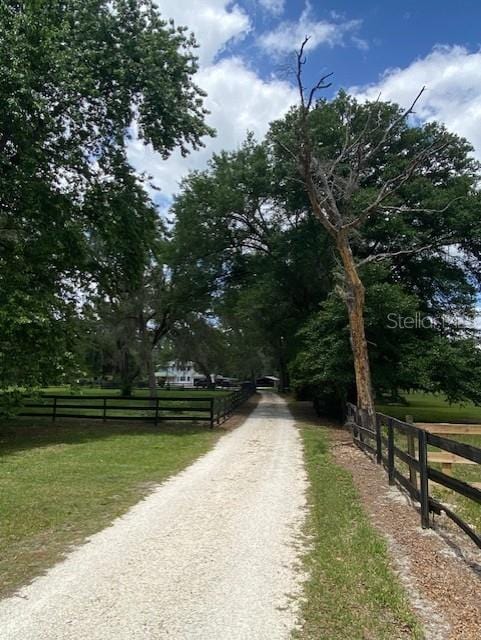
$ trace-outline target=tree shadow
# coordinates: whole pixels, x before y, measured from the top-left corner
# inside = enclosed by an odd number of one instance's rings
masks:
[[[49,418],[17,418],[0,422],[0,462],[3,457],[23,451],[56,445],[72,445],[122,436],[143,435],[159,436],[164,435],[181,438],[211,431],[208,423],[159,422],[157,426],[153,423],[120,421],[110,420],[104,423],[100,420],[70,419],[58,419],[55,423]]]

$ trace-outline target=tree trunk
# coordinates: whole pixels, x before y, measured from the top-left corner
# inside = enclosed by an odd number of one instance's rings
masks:
[[[146,355],[146,359],[145,359],[148,377],[149,392],[151,397],[157,397],[157,380],[155,374],[155,368],[153,363],[152,352],[150,349]]]
[[[281,343],[281,347],[279,355],[279,366],[280,376],[279,389],[281,393],[285,392],[288,386],[288,377],[287,366],[283,350],[283,346]]]
[[[155,398],[157,395],[157,384],[155,374],[155,370],[153,362],[153,345],[144,316],[143,312],[139,312],[138,325],[141,341],[142,368],[144,373],[147,377],[150,396]]]
[[[208,366],[202,362],[198,360],[197,360],[193,363],[199,368],[201,373],[205,376],[207,383],[209,389],[215,388],[215,382]]]
[[[345,300],[348,312],[350,328],[351,344],[353,354],[357,394],[357,403],[359,408],[366,411],[371,425],[374,421],[375,411],[373,399],[370,368],[367,344],[365,333],[364,311],[365,305],[365,291],[363,283],[360,279],[347,235],[341,231],[336,239],[337,247],[343,263],[345,275]]]
[[[132,382],[129,350],[127,344],[122,341],[119,346],[119,354],[120,361],[118,367],[120,376],[121,394],[122,396],[127,397],[131,396],[132,392]]]

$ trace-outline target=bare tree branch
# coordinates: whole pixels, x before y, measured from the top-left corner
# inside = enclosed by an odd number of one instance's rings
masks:
[[[420,99],[426,88],[427,87],[423,86],[409,107],[402,112],[385,130],[384,134],[379,142],[368,152],[364,158],[365,162],[369,161],[379,150],[385,143],[388,139],[391,133],[403,122],[408,118],[408,116],[414,113],[414,108]]]
[[[442,208],[425,208],[413,206],[402,205],[396,206],[380,205],[380,209],[384,211],[394,211],[402,213],[404,212],[427,213],[443,213],[447,211],[456,201],[462,200],[466,198],[466,196],[460,196],[451,200]]]
[[[366,264],[400,256],[403,255],[412,255],[424,252],[429,250],[433,248],[438,245],[433,243],[418,247],[388,252],[373,254],[362,260],[356,263],[356,265],[358,268]]]
[[[428,159],[445,148],[448,143],[438,144],[436,140],[426,149],[421,151],[413,158],[408,166],[396,176],[385,181],[381,187],[375,199],[363,210],[359,216],[345,225],[344,228],[349,229],[359,228],[370,216],[388,198],[394,194],[407,182],[411,179],[415,171],[422,161]]]

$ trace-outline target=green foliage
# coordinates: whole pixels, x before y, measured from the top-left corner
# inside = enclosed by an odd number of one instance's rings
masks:
[[[315,220],[304,212],[293,212],[288,209],[279,188],[267,146],[256,142],[249,136],[239,151],[214,156],[207,171],[191,174],[184,182],[182,191],[175,203],[176,223],[173,236],[174,265],[184,265],[184,275],[191,284],[193,295],[199,302],[199,308],[210,308],[231,331],[229,335],[230,373],[243,378],[277,370],[287,379],[287,362],[295,352],[297,328],[317,306],[331,286],[330,270],[332,257],[327,247],[327,238]]]
[[[436,317],[424,315],[423,301],[405,290],[402,285],[385,281],[387,274],[383,269],[372,269],[365,275],[366,291],[366,333],[369,346],[374,385],[378,398],[397,399],[400,389],[420,389],[443,393],[453,402],[470,400],[476,403],[480,402],[481,378],[481,354],[478,341],[461,331],[455,332],[440,319],[440,326],[436,326]],[[292,384],[298,395],[313,397],[319,410],[339,416],[346,401],[355,401],[355,386],[347,314],[342,300],[337,295],[328,298],[300,331],[302,345],[291,366]]]
[[[479,341],[469,338],[461,340],[445,340],[438,338],[427,356],[426,369],[431,372],[429,390],[435,392],[443,392],[450,403],[463,402],[467,400],[472,401],[477,405],[481,405],[481,354]]]
[[[181,28],[163,20],[151,0],[54,0],[50,2],[21,2],[7,0],[0,5],[0,233],[0,387],[18,384],[32,385],[57,380],[70,370],[79,298],[86,299],[98,285],[112,287],[113,273],[122,281],[138,279],[144,268],[155,225],[153,208],[147,206],[140,184],[125,159],[127,139],[134,133],[166,158],[177,147],[184,153],[202,144],[201,137],[213,133],[204,123],[203,94],[192,81],[197,68],[194,39]]]
[[[337,412],[346,399],[354,399],[354,377],[347,316],[343,299],[338,295],[340,276],[328,235],[312,215],[302,183],[298,179],[296,152],[299,142],[299,112],[295,107],[281,120],[272,124],[265,141],[258,144],[250,135],[239,150],[214,156],[207,171],[194,173],[186,179],[174,207],[176,222],[173,238],[176,258],[187,265],[193,292],[201,292],[203,306],[218,315],[224,326],[232,328],[233,346],[244,343],[248,352],[256,352],[248,368],[279,373],[285,381],[291,371],[291,385],[301,396],[314,398],[319,409]],[[374,261],[361,270],[366,289],[366,327],[376,395],[396,398],[399,389],[414,387],[443,390],[453,397],[476,398],[477,379],[471,384],[462,381],[478,352],[454,320],[471,316],[476,300],[481,235],[470,230],[479,228],[478,164],[470,157],[470,145],[435,123],[420,125],[402,121],[391,143],[382,145],[365,168],[354,191],[341,196],[354,157],[347,157],[336,167],[341,213],[347,221],[353,220],[380,189],[380,185],[403,172],[418,152],[425,152],[415,173],[351,236],[352,248],[358,262],[382,253],[395,254],[380,267]],[[367,145],[376,146],[382,139],[384,129],[400,117],[400,107],[386,103],[359,103],[342,92],[333,101],[320,101],[310,115],[309,125],[318,163],[331,163],[345,145],[345,124],[349,115],[353,137],[367,132]],[[390,325],[389,317],[414,317],[428,317],[430,326],[408,329]],[[445,356],[456,374],[441,373],[439,363]],[[244,373],[247,367],[237,355],[231,365]],[[406,254],[407,249],[432,245],[429,251]],[[464,372],[460,365],[461,353],[470,354]],[[430,153],[434,139],[439,143],[435,153]]]

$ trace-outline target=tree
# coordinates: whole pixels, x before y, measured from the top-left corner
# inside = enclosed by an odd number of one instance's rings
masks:
[[[479,342],[469,329],[457,329],[455,333],[450,326],[441,328],[437,325],[437,318],[424,314],[425,303],[399,283],[391,283],[385,269],[376,268],[363,276],[366,295],[365,321],[366,335],[369,346],[374,388],[378,397],[387,401],[400,401],[400,390],[413,389],[433,393],[442,393],[452,402],[473,402],[477,404],[481,401],[481,352]],[[319,312],[312,315],[300,331],[301,344],[291,365],[292,385],[298,396],[313,399],[319,413],[330,414],[338,418],[344,414],[345,402],[355,402],[356,392],[347,308],[340,297],[333,293],[322,305]]]
[[[432,377],[426,362],[426,355],[439,335],[434,325],[429,323],[424,327],[420,324],[407,330],[403,325],[403,320],[424,317],[423,302],[399,283],[390,282],[389,271],[383,266],[371,265],[362,278],[366,293],[365,323],[366,337],[370,347],[370,360],[373,376],[373,386],[379,397],[398,399],[398,390],[409,388],[429,388]],[[298,395],[313,398],[318,411],[339,417],[343,415],[346,401],[356,402],[356,387],[347,308],[341,296],[333,291],[317,312],[311,316],[299,332],[301,344],[291,366],[293,386]]]
[[[126,147],[135,130],[141,142],[148,143],[165,158],[177,147],[184,154],[202,144],[201,137],[213,132],[204,122],[203,93],[192,81],[197,68],[194,39],[181,28],[163,20],[151,0],[53,0],[49,2],[22,2],[7,0],[0,5],[0,182],[0,333],[10,338],[9,345],[0,344],[2,385],[46,382],[36,367],[28,368],[28,362],[47,361],[50,355],[57,354],[55,371],[60,375],[63,363],[68,365],[72,350],[64,346],[74,333],[71,321],[77,315],[79,290],[85,298],[95,288],[97,269],[92,260],[90,240],[107,221],[98,219],[95,209],[87,206],[91,191],[116,179],[119,164],[125,164]],[[41,329],[42,339],[33,338]],[[115,216],[107,224],[116,225]]]
[[[190,275],[192,295],[198,302],[203,299],[198,311],[207,310],[219,318],[222,325],[232,330],[229,339],[236,337],[235,346],[244,346],[244,356],[231,360],[232,372],[245,377],[279,371],[284,387],[288,382],[288,362],[295,350],[297,330],[308,314],[312,313],[331,287],[332,257],[325,234],[307,210],[304,194],[293,193],[291,183],[283,184],[278,179],[279,168],[274,162],[268,143],[258,143],[249,135],[237,151],[214,155],[206,171],[193,173],[185,179],[174,205],[176,220],[173,235],[177,261],[184,264]],[[247,345],[257,352],[246,357]]]
[[[177,322],[172,332],[172,352],[176,359],[185,363],[191,361],[205,377],[209,385],[215,385],[215,381],[212,376],[224,372],[226,364],[228,347],[225,333],[222,328],[216,325],[214,319],[196,313],[192,313],[183,320]]]
[[[470,146],[438,125],[410,126],[408,120],[422,94],[422,90],[407,110],[379,101],[361,104],[342,93],[330,103],[317,99],[318,91],[329,87],[328,76],[324,76],[308,91],[303,84],[304,48],[308,41],[307,37],[298,53],[296,74],[301,104],[289,115],[295,138],[276,137],[275,126],[272,132],[274,139],[283,150],[291,155],[299,170],[313,213],[331,238],[340,259],[342,278],[340,288],[348,312],[358,403],[373,420],[374,408],[371,374],[365,327],[365,289],[362,279],[362,266],[371,262],[438,249],[460,242],[459,227],[452,224],[459,202],[475,192],[477,164],[466,157]],[[404,217],[411,219],[412,231],[400,247],[383,249],[377,244],[369,246],[365,241],[366,229],[387,218],[392,226],[402,223]],[[433,215],[440,220],[433,224]]]

